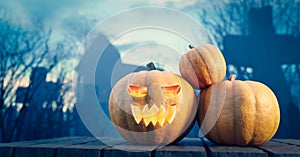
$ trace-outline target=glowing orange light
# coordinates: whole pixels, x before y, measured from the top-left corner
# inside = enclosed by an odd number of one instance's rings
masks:
[[[166,96],[169,97],[174,97],[178,95],[181,90],[181,87],[178,85],[174,85],[172,86],[163,86],[162,88],[164,91]]]
[[[147,126],[151,123],[154,125],[158,124],[161,126],[166,125],[164,124],[170,123],[174,120],[176,113],[177,95],[180,93],[181,89],[180,85],[162,86],[161,87],[161,91],[156,91],[159,92],[163,92],[163,93],[166,97],[166,99],[161,102],[158,103],[160,104],[151,104],[155,101],[149,104],[146,103],[146,96],[148,93],[151,98],[151,93],[150,95],[147,91],[147,87],[140,86],[136,85],[129,85],[128,87],[128,91],[130,95],[134,98],[134,104],[131,104],[131,110],[134,118],[137,124],[140,124],[142,121],[146,127]]]
[[[130,86],[129,84],[128,91],[130,94],[131,95],[135,97],[141,97],[146,96],[147,92],[147,88],[146,87],[131,85]]]

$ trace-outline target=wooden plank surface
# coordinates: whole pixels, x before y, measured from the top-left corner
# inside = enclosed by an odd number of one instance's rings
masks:
[[[23,141],[7,143],[0,143],[0,157],[9,157],[13,156],[13,152],[15,147],[22,146],[26,146],[34,144],[40,144],[45,143],[58,142],[68,140],[79,139],[83,137],[79,137],[75,136],[73,137],[63,137],[48,139],[44,139],[28,141]]]
[[[16,146],[14,149],[14,157],[22,157],[26,156],[37,157],[56,157],[56,149],[59,147],[70,145],[86,143],[92,141],[96,141],[97,139],[93,137],[83,137],[79,138],[71,139],[59,141],[54,141],[47,143],[38,144],[26,145]]]
[[[103,151],[102,151],[107,145],[100,141],[92,141],[94,142],[89,142],[85,144],[74,145],[66,146],[65,146],[58,148],[57,153],[57,157],[98,157],[103,156]]]
[[[277,142],[289,144],[293,145],[300,146],[300,140],[292,139],[275,139],[271,141],[276,141]]]
[[[188,157],[193,156],[202,157],[206,157],[206,152],[203,144],[200,138],[186,138],[174,145],[170,145],[162,147],[156,149],[155,153],[155,157]]]
[[[104,156],[104,148],[110,147],[114,145],[124,143],[125,141],[124,139],[112,138],[98,138],[97,141],[88,142],[84,144],[78,144],[65,146],[58,148],[57,153],[57,157],[97,157]]]
[[[149,157],[154,156],[154,150],[158,147],[156,146],[145,146],[135,145],[128,142],[121,144],[110,147],[104,149],[104,156],[111,157],[109,156],[127,157]]]
[[[268,155],[267,153],[257,148],[251,147],[247,147],[229,146],[224,146],[216,145],[209,141],[205,138],[202,139],[207,150],[207,153],[209,157],[254,157],[252,156],[259,157],[267,157]]]
[[[142,146],[134,145],[121,138],[111,138],[107,137],[103,138],[87,137],[63,137],[61,138],[45,139],[30,141],[26,141],[7,143],[0,143],[0,157],[44,157],[66,157],[70,156],[75,157],[105,157],[114,156],[129,157],[133,156],[158,157],[188,157],[192,156],[203,157],[211,157],[228,156],[232,157],[239,156],[245,157],[249,156],[262,157],[283,157],[296,156],[300,157],[300,140],[292,139],[273,139],[265,144],[259,146],[253,147],[222,146],[213,144],[205,138],[185,138],[181,141],[179,143],[166,146]]]
[[[296,157],[300,157],[300,147],[295,145],[285,144],[287,143],[282,143],[274,141],[270,141],[262,145],[257,147],[267,152],[268,152],[269,156],[272,157],[286,157],[291,156]]]

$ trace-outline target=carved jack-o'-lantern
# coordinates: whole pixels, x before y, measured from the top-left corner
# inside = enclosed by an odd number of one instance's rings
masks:
[[[146,145],[165,145],[179,140],[185,136],[194,124],[197,110],[197,104],[196,104],[194,91],[192,87],[189,83],[179,76],[169,72],[154,70],[150,71],[142,71],[129,74],[116,83],[111,92],[109,103],[109,109],[111,118],[116,128],[123,137],[132,143]]]
[[[129,93],[132,97],[134,102],[131,107],[132,114],[137,124],[142,123],[147,127],[151,122],[154,126],[158,123],[161,127],[173,121],[176,115],[176,106],[181,100],[179,93],[181,89],[180,85],[166,86],[162,86],[159,84],[155,84],[148,87],[150,88],[132,85],[129,85],[128,89]],[[146,99],[150,99],[148,104]]]

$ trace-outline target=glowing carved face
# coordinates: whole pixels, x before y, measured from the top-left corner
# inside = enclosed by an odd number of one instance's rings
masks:
[[[177,104],[179,104],[181,100],[180,93],[181,89],[180,85],[164,86],[159,85],[161,84],[154,84],[148,88],[143,86],[129,85],[128,88],[128,92],[132,97],[134,102],[131,106],[131,110],[134,118],[137,124],[141,124],[142,120],[147,128],[151,121],[154,126],[158,123],[161,126],[171,123],[174,119],[176,114],[176,109],[178,110]]]

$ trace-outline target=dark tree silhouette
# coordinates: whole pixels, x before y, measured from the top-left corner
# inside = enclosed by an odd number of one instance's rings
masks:
[[[48,128],[56,126],[57,122],[50,121],[50,118],[42,119],[46,116],[52,116],[55,114],[46,114],[44,110],[48,109],[53,111],[62,112],[65,100],[70,98],[65,97],[66,93],[70,91],[71,80],[68,76],[67,60],[71,57],[72,53],[68,52],[73,49],[67,38],[58,42],[54,45],[50,43],[52,31],[44,27],[40,20],[30,21],[34,26],[19,24],[8,16],[8,12],[0,7],[0,56],[1,60],[0,65],[0,140],[6,142],[25,139],[33,139],[40,138],[42,134],[47,134],[44,132],[39,132],[38,127],[47,124]],[[56,83],[45,83],[46,76],[50,73],[56,77]],[[47,95],[47,90],[57,90],[56,96]],[[45,103],[36,101],[38,97],[46,99]],[[39,88],[44,88],[44,92],[38,91]],[[30,119],[36,118],[32,125]],[[52,99],[49,97],[54,97],[51,102],[46,100]],[[30,114],[36,113],[35,118]],[[17,94],[21,97],[16,98]],[[52,107],[55,103],[55,108]]]
[[[219,47],[223,50],[223,37],[229,34],[232,35],[248,35],[250,31],[248,27],[248,14],[251,8],[259,8],[267,6],[271,6],[273,8],[272,13],[273,20],[272,22],[276,33],[288,35],[299,36],[300,32],[300,18],[296,18],[300,16],[300,2],[295,0],[286,1],[278,0],[267,0],[255,1],[242,0],[238,1],[205,1],[200,4],[198,13],[200,22],[210,34]]]

